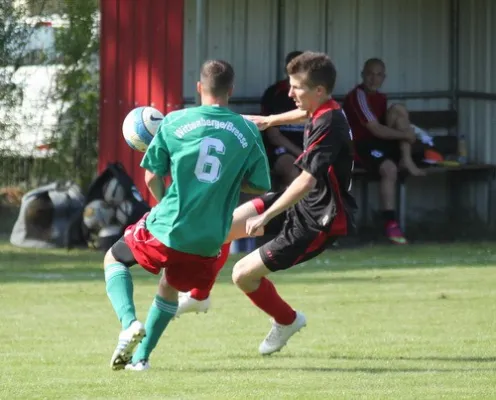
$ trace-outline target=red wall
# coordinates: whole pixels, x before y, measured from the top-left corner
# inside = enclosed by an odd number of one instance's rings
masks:
[[[183,75],[183,24],[184,0],[101,0],[101,34],[100,63],[101,83],[100,116],[99,156],[98,168],[100,173],[109,162],[121,162],[133,179],[145,199],[154,204],[144,183],[144,170],[140,168],[139,164],[143,154],[130,149],[122,137],[121,126],[126,114],[132,109],[139,106],[150,105],[165,113],[182,107],[183,97],[182,89]]]

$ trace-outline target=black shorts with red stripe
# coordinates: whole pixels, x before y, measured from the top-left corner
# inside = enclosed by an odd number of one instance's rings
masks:
[[[319,255],[335,241],[337,237],[330,236],[327,232],[312,229],[308,226],[303,227],[298,221],[296,215],[297,211],[292,207],[269,222],[265,229],[267,233],[277,232],[275,237],[270,241],[263,245],[259,250],[261,258],[266,267],[273,272],[288,269],[293,266],[309,260]],[[252,200],[259,215],[272,205],[282,193],[273,193],[271,192]]]

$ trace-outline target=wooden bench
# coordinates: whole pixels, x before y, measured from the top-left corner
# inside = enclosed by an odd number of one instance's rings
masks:
[[[421,167],[426,170],[427,176],[415,179],[425,179],[434,174],[447,174],[449,187],[447,195],[449,200],[448,204],[455,209],[459,206],[459,193],[460,183],[468,179],[473,180],[483,180],[487,186],[487,222],[492,223],[492,185],[496,175],[496,165],[473,163],[468,163],[452,166],[434,165]],[[449,134],[434,137],[435,148],[442,153],[445,158],[456,157],[458,153],[458,139],[456,132],[458,121],[457,111],[451,110],[443,110],[441,111],[416,111],[410,112],[410,119],[412,123],[428,131],[433,131],[439,129],[447,129]],[[354,178],[360,187],[360,198],[362,218],[361,225],[364,226],[368,223],[369,199],[368,187],[370,182],[378,181],[380,176],[371,174],[359,167],[354,169]],[[406,214],[407,182],[408,176],[401,173],[398,182],[397,208],[400,226],[406,231]]]

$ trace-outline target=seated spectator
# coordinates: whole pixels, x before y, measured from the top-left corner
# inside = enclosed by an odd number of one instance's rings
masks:
[[[412,157],[412,145],[416,140],[416,135],[410,125],[408,110],[402,105],[396,103],[388,108],[386,95],[379,91],[386,76],[384,62],[377,58],[371,58],[365,62],[362,72],[362,83],[349,92],[345,98],[343,108],[348,118],[353,134],[357,164],[373,173],[378,173],[380,177],[380,197],[386,235],[390,241],[396,244],[408,244],[400,228],[395,211],[396,197],[396,183],[399,169],[403,169],[415,176],[424,175],[424,171],[418,168]]]
[[[273,127],[267,128],[264,132],[264,141],[271,169],[279,179],[282,185],[287,186],[298,176],[301,171],[294,165],[294,161],[301,154],[303,146],[303,137],[304,125],[283,125],[278,127]],[[273,114],[278,114],[296,109],[294,101],[288,96],[289,90],[289,79],[287,76],[285,79],[277,82],[266,89],[261,100],[261,114],[265,116]],[[301,51],[294,51],[287,54],[285,61],[285,66],[294,58],[301,54]]]

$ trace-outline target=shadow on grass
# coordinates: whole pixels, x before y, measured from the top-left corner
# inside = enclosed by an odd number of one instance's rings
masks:
[[[421,374],[430,373],[448,373],[471,372],[494,372],[496,369],[492,368],[403,368],[359,367],[342,368],[336,367],[283,367],[275,366],[273,367],[253,367],[213,368],[184,368],[180,372],[193,373],[216,373],[224,371],[229,373],[236,372],[247,373],[257,371],[294,371],[320,373],[360,373],[373,374],[410,373],[408,374],[417,373]],[[170,370],[166,368],[157,368],[153,368],[165,372]]]
[[[279,354],[275,357],[283,359],[299,359],[303,358],[308,359],[331,360],[360,361],[404,361],[427,362],[425,361],[440,362],[467,363],[496,363],[496,356],[486,357],[462,356],[447,357],[439,356],[402,356],[392,357],[370,356],[361,356],[359,355],[351,356],[335,354],[314,353],[293,355],[289,354]],[[261,357],[257,354],[251,355],[243,354],[239,354],[234,357],[241,359],[258,359]],[[496,370],[496,366],[492,369]]]
[[[317,283],[352,283],[360,281],[386,281],[394,278],[390,277],[386,279],[381,277],[379,270],[392,270],[453,267],[458,266],[476,268],[492,267],[496,265],[496,243],[490,242],[467,244],[394,246],[367,246],[357,249],[336,249],[327,251],[317,258],[297,266],[288,271],[276,274],[278,281],[306,284]],[[0,251],[0,282],[9,282],[42,281],[47,282],[70,281],[90,281],[103,279],[102,264],[104,254],[100,252],[79,250],[70,251],[58,250],[20,250],[5,246]],[[219,276],[219,283],[230,283],[233,264],[243,255],[234,255],[228,262]],[[132,268],[133,278],[137,280],[156,281],[157,277],[136,266]],[[368,271],[377,270],[377,274],[369,277],[335,276],[331,272]]]

